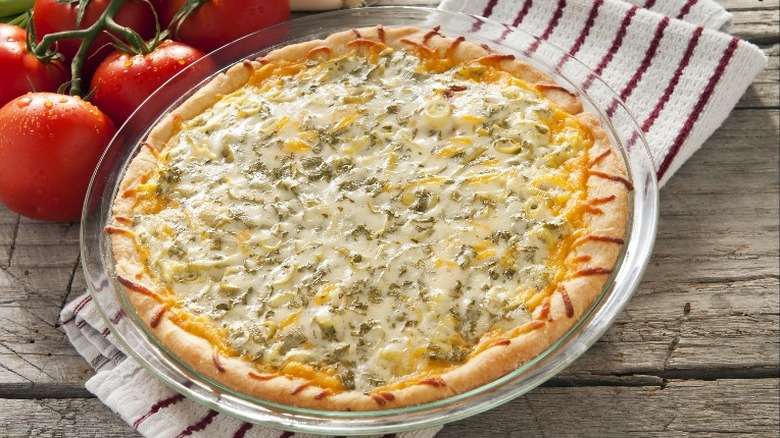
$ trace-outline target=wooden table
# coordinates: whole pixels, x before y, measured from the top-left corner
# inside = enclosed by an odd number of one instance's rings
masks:
[[[680,436],[696,434],[778,436],[780,421],[778,408],[779,360],[779,179],[778,128],[779,124],[778,29],[780,6],[779,0],[720,0],[736,17],[731,32],[760,46],[770,56],[769,67],[759,75],[724,124],[662,190],[658,237],[649,269],[632,301],[603,338],[567,370],[535,390],[487,413],[445,426],[439,437],[528,436]],[[58,327],[58,314],[65,303],[86,291],[78,251],[78,224],[56,224],[28,220],[0,207],[0,436],[136,436],[135,432],[83,387],[92,372],[88,364],[77,354]],[[383,4],[434,4],[438,1],[394,0]]]

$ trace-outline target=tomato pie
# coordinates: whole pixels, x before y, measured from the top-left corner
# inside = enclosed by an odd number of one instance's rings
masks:
[[[631,186],[621,154],[598,121],[573,94],[527,63],[458,37],[445,36],[439,29],[377,27],[344,31],[323,39],[286,46],[256,60],[246,60],[220,74],[157,123],[127,168],[116,195],[111,223],[104,229],[112,244],[118,282],[152,337],[194,371],[234,391],[276,403],[326,410],[377,410],[431,402],[470,390],[510,373],[543,352],[564,335],[594,303],[612,273],[624,243]]]

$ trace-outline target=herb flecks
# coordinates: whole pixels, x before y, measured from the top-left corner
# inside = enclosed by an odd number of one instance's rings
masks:
[[[148,247],[148,271],[182,296],[182,306],[207,318],[239,354],[262,361],[271,368],[294,362],[333,373],[345,388],[366,392],[404,378],[403,372],[462,363],[486,333],[520,326],[531,317],[519,296],[542,290],[556,277],[546,263],[552,243],[569,233],[567,179],[561,167],[587,146],[574,124],[560,123],[553,134],[545,124],[553,115],[535,93],[499,76],[483,81],[491,67],[469,63],[440,71],[425,69],[421,60],[402,50],[393,50],[368,60],[357,54],[310,60],[289,69],[290,73],[223,97],[202,115],[184,124],[161,155],[159,171],[138,187],[136,198],[145,210],[160,214],[141,214],[131,220],[140,246]]]

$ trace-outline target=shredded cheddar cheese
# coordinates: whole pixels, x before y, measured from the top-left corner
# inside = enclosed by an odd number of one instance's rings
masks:
[[[127,196],[135,196],[134,217],[129,227],[148,276],[164,286],[173,323],[214,343],[221,354],[243,356],[258,363],[257,379],[276,373],[308,379],[329,391],[390,389],[417,382],[438,386],[437,374],[492,346],[508,344],[510,337],[545,324],[531,315],[538,306],[549,306],[549,298],[562,280],[576,273],[576,263],[567,256],[577,244],[587,209],[585,186],[591,137],[575,118],[554,107],[537,90],[491,65],[501,60],[491,58],[460,65],[433,58],[418,45],[410,53],[357,39],[352,53],[332,60],[324,50],[301,62],[270,62],[258,69],[247,85],[224,96],[204,113],[182,123],[159,157],[159,170],[139,183]]]

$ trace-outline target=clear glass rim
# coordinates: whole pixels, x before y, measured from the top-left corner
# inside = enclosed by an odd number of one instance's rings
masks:
[[[633,151],[626,151],[626,141],[609,121],[599,105],[591,100],[587,93],[579,93],[605,126],[612,140],[621,147],[634,189],[630,209],[630,225],[618,264],[597,301],[583,318],[559,340],[535,359],[497,380],[468,392],[434,402],[399,409],[360,412],[329,411],[295,408],[252,398],[204,378],[170,355],[154,341],[132,311],[112,276],[112,260],[103,235],[103,226],[108,219],[118,180],[137,146],[133,142],[145,137],[148,119],[163,114],[166,109],[182,101],[188,94],[174,95],[172,104],[162,90],[151,96],[118,133],[97,168],[87,195],[81,225],[81,257],[88,288],[106,324],[112,331],[121,348],[164,383],[191,399],[211,408],[260,425],[297,432],[349,435],[398,432],[443,424],[478,414],[526,393],[567,367],[600,338],[627,303],[638,285],[651,255],[657,221],[658,187],[645,140],[631,115],[613,91],[617,113],[633,124],[637,134]],[[322,24],[329,20],[343,22],[342,30],[365,26],[364,21],[379,20],[384,25],[399,19],[413,26],[440,21],[445,34],[456,21],[460,27],[479,23],[480,31],[467,39],[479,38],[489,30],[505,34],[508,42],[513,38],[531,40],[567,59],[567,63],[589,71],[585,66],[559,49],[522,31],[482,18],[459,13],[419,7],[372,7],[331,12],[297,19],[259,32],[218,50],[212,55],[224,66],[237,62],[233,48],[241,46],[240,52],[264,53],[280,44],[271,44],[266,47],[253,46],[252,41],[264,41],[263,35],[292,34],[283,44],[309,38],[312,33],[338,31]],[[112,322],[104,303],[112,298],[106,287],[135,324],[119,327]],[[535,67],[543,66],[558,78],[577,90],[577,84],[570,81],[552,66],[535,59],[529,59]],[[115,165],[120,156],[124,160],[118,173]],[[501,46],[502,51],[510,50],[518,55],[517,50]],[[593,80],[608,88],[597,76]]]

